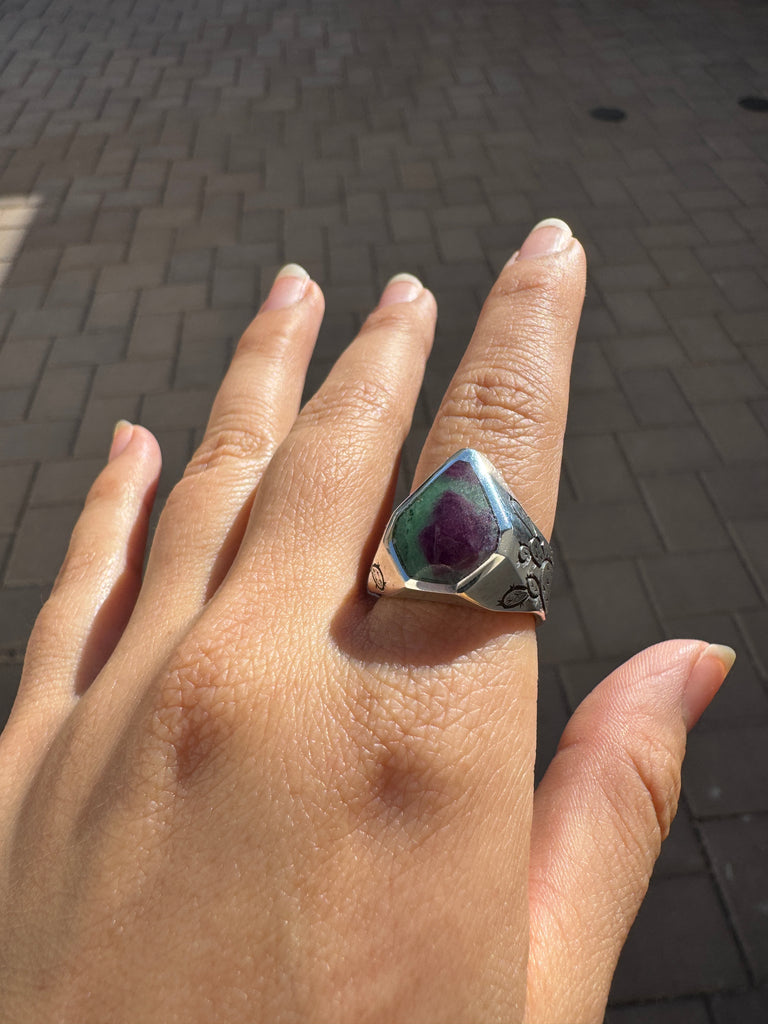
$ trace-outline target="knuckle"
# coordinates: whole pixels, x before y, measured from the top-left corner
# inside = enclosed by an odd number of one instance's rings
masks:
[[[340,416],[353,422],[356,427],[369,423],[387,422],[391,419],[393,407],[398,403],[398,391],[385,372],[374,376],[349,378],[324,385],[306,405],[301,416],[302,426],[313,431],[317,426],[330,417]]]
[[[539,447],[553,439],[553,412],[551,396],[545,395],[542,380],[546,378],[520,360],[515,367],[489,365],[474,369],[454,380],[440,410],[438,421],[439,430],[452,437],[465,435],[467,421],[477,423],[484,430],[531,443]]]
[[[162,763],[172,779],[174,789],[185,789],[215,766],[232,743],[244,720],[241,705],[241,687],[238,681],[244,677],[242,653],[234,654],[227,632],[224,628],[215,642],[198,642],[191,635],[178,650],[156,687],[151,704],[148,731],[152,747],[160,747]]]
[[[655,735],[650,728],[637,734],[633,740],[619,752],[620,776],[622,788],[624,811],[621,815],[628,832],[635,833],[639,825],[660,844],[667,836],[677,810],[681,783],[681,753],[662,737]]]
[[[272,434],[262,421],[261,425],[224,424],[207,434],[185,468],[184,477],[190,477],[225,463],[262,461],[267,459],[274,448],[274,439]]]
[[[342,796],[363,828],[384,825],[395,825],[413,840],[421,840],[452,817],[469,791],[471,775],[468,762],[474,745],[468,742],[473,728],[473,716],[457,704],[451,686],[443,682],[426,686],[419,692],[408,692],[396,684],[372,677],[346,696],[346,732],[354,746],[349,761],[355,767],[344,776]]]

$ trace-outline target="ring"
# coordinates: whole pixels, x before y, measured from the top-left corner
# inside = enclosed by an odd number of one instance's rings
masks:
[[[486,456],[469,447],[456,453],[395,509],[384,532],[369,573],[368,592],[376,596],[429,598],[433,600],[470,602],[487,610],[531,613],[543,620],[547,614],[553,569],[553,557],[551,548]]]

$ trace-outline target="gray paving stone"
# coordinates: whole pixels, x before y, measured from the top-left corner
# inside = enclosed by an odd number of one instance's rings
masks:
[[[731,611],[737,609],[751,609],[760,605],[761,599],[734,550],[719,552],[716,558],[708,551],[679,554],[666,553],[656,556],[642,556],[641,563],[643,573],[662,615],[686,615],[716,611]]]
[[[669,371],[663,368],[627,370],[620,377],[622,386],[637,420],[642,425],[660,426],[693,422],[694,418],[692,410]]]
[[[124,328],[130,325],[138,299],[137,292],[133,291],[126,291],[98,292],[93,296],[85,326],[85,330],[90,332],[103,330]]]
[[[29,508],[17,533],[5,574],[5,583],[11,587],[31,584],[52,584],[64,558],[74,524],[80,512],[80,505],[58,505],[45,508]]]
[[[598,656],[623,655],[662,640],[662,632],[652,606],[651,601],[632,562],[618,559],[582,565],[572,581],[589,637]]]
[[[40,587],[12,587],[4,586],[0,591],[0,649],[6,654],[23,655],[29,634],[43,604],[43,593]]]
[[[610,503],[606,501],[590,502],[575,502],[558,518],[558,536],[559,544],[569,562],[585,559],[593,560],[656,552],[661,546],[660,536],[642,502]],[[729,538],[724,534],[724,543],[729,544]]]
[[[119,326],[110,330],[83,332],[73,336],[55,338],[51,347],[47,367],[89,366],[112,363],[122,359],[126,344],[125,331]]]
[[[711,1010],[715,1024],[764,1024],[768,1010],[768,987],[763,987],[759,989],[732,993],[719,993],[711,997]]]
[[[618,441],[626,456],[630,468],[636,473],[644,475],[718,467],[721,463],[713,446],[700,427],[675,426],[622,432],[618,433]]]
[[[703,473],[703,481],[720,512],[726,519],[738,519],[764,517],[768,515],[768,465],[762,462],[755,462],[709,470]]]
[[[666,548],[671,551],[697,551],[731,547],[731,541],[718,516],[706,492],[695,475],[679,473],[660,475],[641,480],[641,487],[663,538]]]
[[[701,404],[697,410],[698,416],[707,433],[724,460],[730,463],[746,460],[755,461],[768,458],[768,434],[749,407],[741,402],[733,401],[714,404]]]
[[[6,388],[33,386],[37,381],[50,347],[50,342],[46,339],[35,339],[31,338],[26,340],[6,341],[0,349],[0,379]]]
[[[738,814],[758,814],[768,812],[768,768],[766,764],[765,751],[768,740],[768,724],[748,724],[715,730],[693,730],[688,738],[685,766],[685,783],[684,790],[694,816],[700,820]]]
[[[761,397],[766,393],[765,387],[758,379],[750,367],[741,363],[726,363],[713,366],[679,367],[674,373],[689,400],[693,403],[736,401]]]
[[[92,372],[88,367],[49,367],[43,373],[29,412],[29,420],[73,420],[79,417],[83,409],[91,382]]]
[[[727,361],[737,362],[740,358],[739,350],[730,339],[715,315],[707,316],[692,316],[669,319],[672,329],[693,364]]]
[[[650,1004],[608,1008],[604,1024],[711,1024],[705,1000],[697,998],[683,998],[683,999],[664,1001],[655,1001]]]
[[[29,498],[29,507],[47,505],[82,504],[92,483],[105,464],[105,457],[88,459],[70,459],[55,461],[47,461],[38,469]]]
[[[0,732],[4,727],[8,720],[19,685],[22,667],[21,663],[0,663]]]
[[[747,985],[748,979],[725,915],[722,910],[713,883],[704,873],[654,879],[622,952],[611,990],[611,1002],[628,1002],[642,998],[669,998],[717,991]]]
[[[78,424],[74,420],[44,422],[25,422],[0,426],[0,462],[21,462],[52,458],[60,458],[68,453]]]
[[[30,463],[18,463],[7,465],[0,465],[0,533],[6,534],[11,532],[15,529],[18,518],[26,497],[34,471],[34,465]]]
[[[97,397],[130,396],[165,391],[169,386],[173,365],[171,360],[154,359],[141,361],[134,360],[98,367],[93,383],[92,394]]]
[[[610,435],[592,435],[588,436],[567,436],[565,444],[563,457],[578,497],[585,502],[618,503],[623,502],[636,503],[638,496],[638,490],[616,440]]]
[[[123,396],[103,398],[91,396],[87,402],[84,414],[80,422],[73,454],[78,459],[92,457],[107,458],[115,423],[120,419],[126,419],[135,423],[140,404],[140,396]],[[62,452],[56,456],[66,454]]]
[[[209,415],[214,395],[210,388],[196,391],[168,392],[146,396],[142,403],[141,422],[152,431],[163,431],[197,427],[206,423]]]
[[[768,877],[765,868],[768,858],[768,814],[725,820],[702,822],[701,831],[720,887],[724,894],[738,934],[747,956],[752,974],[761,985],[768,980]]]

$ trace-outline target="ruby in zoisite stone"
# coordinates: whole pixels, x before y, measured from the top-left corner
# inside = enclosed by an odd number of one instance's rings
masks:
[[[482,486],[472,466],[466,461],[457,461],[450,466],[401,512],[393,532],[393,544],[403,567],[410,577],[421,581],[454,585],[488,558],[497,548],[499,537],[499,528]]]

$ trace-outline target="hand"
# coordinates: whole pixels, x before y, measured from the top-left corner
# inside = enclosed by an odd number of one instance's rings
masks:
[[[677,640],[646,650],[601,683],[575,714],[535,799],[536,641],[532,617],[420,601],[376,600],[365,593],[366,573],[391,507],[395,471],[433,339],[437,308],[431,292],[406,280],[392,284],[314,398],[299,412],[302,383],[325,307],[320,288],[295,267],[277,280],[268,300],[245,332],[213,406],[205,437],[163,510],[142,583],[147,526],[160,465],[159,447],[147,429],[121,425],[109,461],[91,489],[58,579],[33,631],[17,702],[0,741],[0,917],[0,1001],[5,1022],[381,1022],[600,1021],[617,959],[675,810],[686,733],[725,677],[728,654],[699,641]],[[420,456],[416,485],[459,448],[473,446],[488,455],[547,537],[554,518],[572,351],[585,287],[585,253],[569,233],[552,224],[535,230],[496,282]]]

